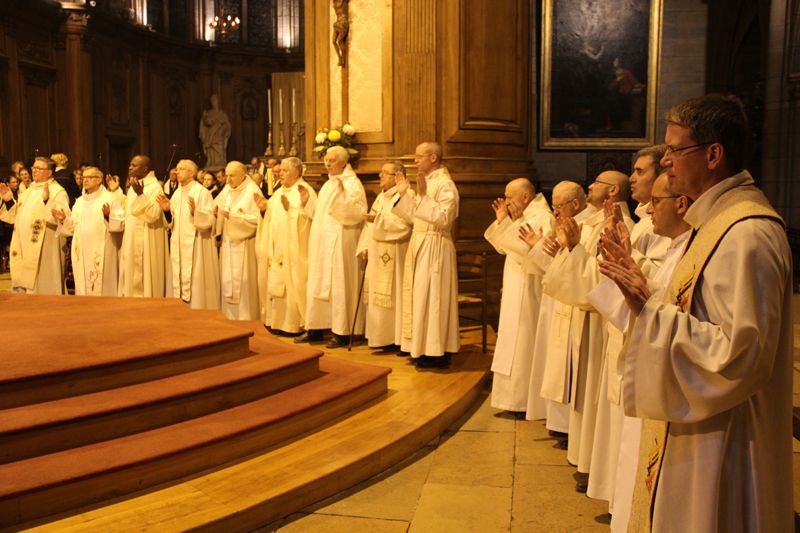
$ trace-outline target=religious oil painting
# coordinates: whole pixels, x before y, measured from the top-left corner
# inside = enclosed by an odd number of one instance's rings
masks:
[[[656,95],[660,38],[661,0],[544,0],[542,14],[540,113],[540,147],[558,149],[633,149],[654,143],[656,116]]]

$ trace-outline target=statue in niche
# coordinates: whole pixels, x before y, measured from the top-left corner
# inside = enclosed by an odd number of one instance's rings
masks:
[[[206,169],[213,171],[224,168],[227,162],[226,155],[228,141],[231,133],[231,124],[227,115],[224,111],[219,108],[219,101],[217,95],[213,94],[210,98],[210,102],[211,108],[204,111],[200,120],[199,135],[206,158]]]
[[[336,19],[333,25],[333,44],[338,56],[338,65],[342,67],[346,67],[347,57],[347,41],[349,29],[348,4],[349,0],[333,0],[333,5],[336,16]]]

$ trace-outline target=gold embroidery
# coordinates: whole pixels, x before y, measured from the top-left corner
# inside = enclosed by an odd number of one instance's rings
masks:
[[[675,303],[682,311],[687,312],[686,308],[688,301],[689,291],[693,283],[696,267],[694,264],[691,271],[687,277],[687,279],[680,284],[677,291],[675,299]]]

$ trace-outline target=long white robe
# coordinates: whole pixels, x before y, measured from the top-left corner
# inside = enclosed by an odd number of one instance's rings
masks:
[[[356,318],[356,305],[363,268],[356,256],[356,249],[363,222],[363,216],[367,211],[366,195],[361,181],[348,164],[341,176],[330,176],[319,192],[309,235],[309,265],[312,265],[308,278],[306,313],[306,329],[331,329],[335,335],[350,335],[355,320],[355,334],[362,334],[364,330],[364,313],[362,305]],[[340,179],[345,190],[340,194],[338,186]]]
[[[124,206],[124,220],[119,220],[113,213],[110,222],[117,229],[121,223],[124,228],[123,240],[121,252],[119,290],[120,296],[147,297],[165,297],[171,284],[166,226],[163,212],[157,200],[163,190],[154,173],[150,172],[143,180],[144,189],[142,195],[137,195],[131,186],[127,193]]]
[[[122,234],[118,232],[109,231],[109,222],[103,212],[103,206],[108,204],[110,212],[120,210],[119,197],[108,191],[101,185],[98,190],[90,194],[85,192],[76,200],[71,212],[59,226],[59,233],[66,236],[72,236],[71,255],[76,295],[113,296],[118,294],[119,267],[118,262]]]
[[[405,266],[403,312],[403,336],[401,347],[415,358],[425,355],[434,357],[457,352],[460,347],[457,296],[457,269],[455,247],[452,238],[452,228],[459,212],[459,193],[446,167],[440,167],[425,177],[427,181],[427,194],[422,197],[403,196],[392,211],[414,225]]]
[[[605,367],[603,358],[606,339],[606,329],[604,321],[587,300],[587,294],[601,281],[597,259],[597,247],[604,224],[604,212],[599,210],[584,221],[580,242],[571,250],[563,249],[559,251],[543,278],[543,288],[546,293],[573,307],[570,319],[570,333],[573,339],[579,339],[579,347],[573,340],[572,353],[572,368],[568,454],[568,459],[577,466],[578,472],[589,473],[596,423],[597,405],[600,382]],[[619,202],[624,221],[630,229],[633,224],[626,204]],[[608,428],[599,428],[602,432]]]
[[[180,186],[174,189],[170,201],[171,221],[170,250],[173,296],[187,303],[191,309],[220,309],[220,287],[219,264],[214,237],[215,221],[213,200],[209,191],[198,182],[193,181],[186,186]],[[193,198],[195,205],[194,214],[190,213],[189,198]]]
[[[534,359],[535,336],[542,294],[540,274],[525,269],[524,264],[530,248],[519,236],[519,229],[522,224],[529,224],[534,232],[542,231],[545,236],[552,236],[554,217],[542,194],[537,194],[516,221],[506,217],[500,222],[494,221],[483,235],[499,253],[506,256],[504,267],[502,292],[497,339],[492,366],[493,375],[491,404],[494,408],[519,412],[534,411],[529,415],[543,419],[546,415],[546,402],[539,394],[545,361],[543,356],[539,361]],[[532,381],[533,373],[538,377]]]
[[[256,230],[261,217],[260,210],[254,199],[254,194],[262,195],[260,188],[251,180],[245,177],[236,189],[227,184],[215,200],[217,208],[217,234],[222,236],[219,253],[221,298],[221,308],[226,317],[233,320],[257,320],[260,316],[260,304],[258,288],[258,273],[256,255]],[[228,217],[223,216],[222,212],[228,212]]]
[[[301,177],[296,183],[288,187],[284,185],[278,188],[269,199],[266,253],[266,261],[269,273],[267,285],[269,326],[288,333],[299,333],[305,324],[306,306],[306,294],[308,278],[308,248],[311,223],[317,198],[316,191]],[[298,187],[303,187],[310,193],[306,205],[302,206]],[[281,197],[286,197],[289,203],[289,210],[284,209]]]
[[[791,255],[784,228],[772,219],[752,218],[737,222],[719,241],[695,285],[689,313],[655,295],[650,298],[631,327],[631,338],[625,361],[623,396],[626,415],[670,422],[656,490],[653,513],[653,531],[775,531],[793,531],[792,466],[792,276]],[[711,187],[689,208],[683,220],[700,231],[728,195],[755,188],[748,172],[742,172]]]
[[[611,525],[611,531],[621,533],[627,531],[638,461],[642,423],[641,418],[623,416],[616,468],[613,499],[612,497],[613,509]],[[672,276],[673,271],[680,257],[690,233],[689,230],[672,240],[658,269],[653,275],[649,286],[663,290],[668,284]],[[624,331],[628,331],[630,313],[620,291],[613,302],[609,302],[608,307],[620,309],[618,326],[624,325]]]
[[[619,441],[624,417],[620,399],[622,372],[619,361],[624,342],[622,323],[614,320],[616,312],[607,310],[627,310],[622,294],[612,281],[603,277],[600,282],[587,296],[590,303],[605,318],[607,339],[604,351],[597,402],[596,427],[592,448],[591,469],[587,493],[589,497],[608,501],[610,511],[613,515],[613,497],[619,451]],[[654,234],[651,216],[646,213],[647,205],[640,205],[636,212],[640,219],[631,230],[630,237],[632,248],[631,253],[647,277],[652,277],[663,261],[670,242],[667,238]]]
[[[63,239],[57,235],[58,222],[52,215],[52,209],[62,209],[66,214],[70,212],[68,194],[55,180],[50,179],[47,183],[49,191],[49,198],[46,205],[43,201],[43,191],[45,183],[32,182],[30,187],[20,194],[10,210],[0,200],[0,220],[14,225],[10,248],[11,285],[13,291],[34,294],[64,294],[64,266]]]
[[[413,225],[392,212],[393,206],[400,198],[394,187],[378,194],[370,210],[375,216],[375,221],[365,224],[358,243],[357,253],[367,250],[367,276],[364,291],[364,301],[367,305],[365,333],[369,347],[381,347],[394,344],[400,346],[402,341],[402,305],[404,265]]]

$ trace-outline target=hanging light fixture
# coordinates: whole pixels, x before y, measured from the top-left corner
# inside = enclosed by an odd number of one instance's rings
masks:
[[[215,33],[225,40],[229,35],[238,31],[241,22],[239,17],[234,14],[228,3],[228,0],[220,0],[219,8],[219,12],[208,25]]]

